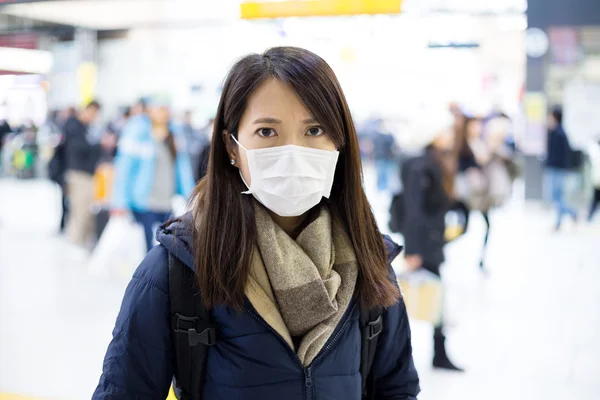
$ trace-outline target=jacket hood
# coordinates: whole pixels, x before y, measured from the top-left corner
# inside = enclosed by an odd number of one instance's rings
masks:
[[[193,220],[191,212],[187,212],[183,216],[169,220],[159,227],[156,234],[156,240],[161,244],[173,255],[181,261],[187,266],[195,271],[195,263],[192,251],[193,239]]]
[[[166,222],[158,229],[156,236],[157,241],[165,247],[169,252],[176,257],[192,270],[195,270],[195,263],[192,248],[193,229],[194,229],[192,213],[188,212],[182,216]],[[391,264],[394,259],[401,253],[403,247],[397,244],[387,235],[383,235],[384,242],[386,250],[388,264]]]

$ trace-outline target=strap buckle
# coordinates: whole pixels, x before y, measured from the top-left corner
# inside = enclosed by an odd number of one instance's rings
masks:
[[[375,321],[369,322],[366,328],[367,330],[367,337],[369,341],[374,339],[375,338],[380,335],[383,329],[383,322],[381,314]]]
[[[212,346],[216,344],[216,330],[214,325],[208,323],[197,317],[187,317],[177,313],[173,316],[176,318],[174,326],[174,332],[177,333],[187,334],[188,336],[189,346],[194,347],[200,343],[201,343],[207,346]],[[201,332],[196,331],[198,326],[200,328]]]

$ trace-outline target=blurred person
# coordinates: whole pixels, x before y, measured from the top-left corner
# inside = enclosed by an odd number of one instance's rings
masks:
[[[167,220],[172,210],[172,200],[174,195],[179,194],[187,199],[194,188],[194,183],[190,161],[184,139],[171,120],[170,105],[169,98],[158,95],[149,99],[147,105],[147,116],[139,116],[126,125],[120,141],[115,162],[115,180],[112,196],[113,215],[121,215],[131,211],[135,218],[144,228],[147,250],[153,247],[155,229],[157,225]]]
[[[146,115],[148,98],[146,97],[141,97],[131,106],[130,111],[130,116],[133,117],[141,116],[145,114]]]
[[[56,134],[54,152],[48,164],[48,176],[50,180],[54,182],[59,186],[61,193],[61,215],[59,228],[59,232],[62,233],[65,231],[66,223],[68,219],[68,211],[69,209],[67,193],[67,188],[65,176],[67,168],[65,137],[64,132],[60,131]]]
[[[499,207],[505,204],[511,197],[513,184],[518,174],[517,164],[514,160],[514,152],[507,142],[507,138],[511,124],[510,118],[503,114],[499,114],[487,118],[484,123],[469,131],[469,145],[473,151],[477,164],[483,173],[483,180],[482,184],[485,189],[472,209],[481,211],[486,227],[482,251],[479,265],[483,272],[487,271],[485,267],[486,252],[489,242],[491,229],[490,218],[490,210],[495,207]]]
[[[131,111],[131,107],[125,105],[120,111],[118,117],[108,123],[107,130],[112,133],[119,137],[129,120],[132,115]]]
[[[65,122],[61,119],[65,115],[64,111],[56,110],[50,113],[48,128],[52,131],[54,145],[53,154],[48,163],[48,175],[49,179],[58,185],[61,193],[61,215],[59,229],[59,233],[63,233],[65,230],[68,212],[68,204],[66,183],[65,179],[66,167],[66,154],[65,145],[64,126]]]
[[[196,180],[198,181],[202,179],[206,174],[209,160],[211,144],[213,133],[215,120],[212,117],[202,131],[202,135],[204,139],[204,143],[201,148],[199,154],[196,164]]]
[[[176,391],[181,391],[180,398],[229,399],[276,399],[339,398],[357,400],[364,398],[415,400],[419,392],[419,380],[412,358],[408,317],[389,264],[401,249],[379,232],[362,186],[358,141],[347,104],[335,75],[323,59],[304,49],[277,46],[262,54],[249,55],[237,62],[227,77],[220,100],[207,175],[198,186],[191,213],[164,225],[158,236],[161,246],[154,247],[138,269],[125,296],[111,343],[106,354],[103,373],[93,399],[165,398],[175,373]],[[190,328],[183,328],[184,321],[193,321]]]
[[[21,125],[18,135],[20,146],[14,157],[14,165],[16,168],[16,176],[21,179],[30,179],[35,177],[36,167],[39,151],[39,147],[37,141],[37,128],[33,123],[29,122]]]
[[[481,269],[485,271],[485,252],[489,240],[490,226],[489,210],[492,206],[492,201],[489,194],[489,181],[485,169],[492,157],[486,142],[483,137],[483,121],[477,117],[463,115],[463,119],[459,122],[454,147],[458,157],[457,168],[457,175],[455,181],[455,195],[457,202],[457,206],[467,217],[466,225],[468,226],[471,211],[479,211],[484,219],[485,230],[482,254],[479,265]]]
[[[64,130],[65,138],[65,152],[66,164],[65,179],[67,186],[70,207],[67,225],[67,233],[72,243],[82,247],[86,246],[95,233],[94,216],[91,210],[94,192],[94,181],[93,177],[102,149],[114,145],[114,138],[103,136],[98,143],[94,143],[89,134],[89,127],[97,120],[101,106],[97,101],[91,101],[87,106],[66,122]]]
[[[454,143],[453,117],[448,111],[441,109],[422,113],[412,130],[407,131],[400,145],[402,149],[411,150],[422,149],[422,154],[407,159],[401,169],[402,181],[404,190],[403,233],[405,241],[405,258],[408,269],[412,271],[423,268],[440,277],[440,267],[445,260],[443,248],[445,243],[445,223],[446,213],[450,209],[455,168],[453,153]],[[446,340],[442,317],[438,325],[434,327],[434,356],[432,362],[434,368],[456,371],[464,371],[452,363],[448,357],[445,345]]]
[[[389,182],[390,176],[394,169],[395,151],[395,141],[392,134],[384,130],[384,121],[379,118],[376,122],[375,130],[371,138],[373,145],[373,156],[375,160],[375,165],[377,173],[377,187],[379,191],[386,191],[389,187]]]
[[[577,221],[577,212],[567,201],[565,190],[566,183],[571,165],[570,159],[572,151],[568,139],[567,135],[562,124],[562,119],[563,115],[561,107],[555,107],[548,116],[548,128],[547,147],[546,168],[550,191],[551,199],[557,210],[557,218],[554,230],[559,232],[564,215],[570,215],[576,223]]]
[[[131,118],[131,108],[127,106],[127,107],[122,108],[118,116],[107,124],[103,134],[110,136],[113,142],[117,143],[120,136]],[[101,163],[112,163],[116,154],[117,146],[104,149],[101,156]]]
[[[6,111],[6,107],[4,104],[0,104],[0,173],[3,169],[2,162],[3,158],[4,158],[2,154],[4,143],[9,134],[12,133],[12,129],[8,123],[7,118]]]
[[[200,161],[201,154],[204,148],[209,144],[209,140],[202,129],[197,129],[193,124],[193,114],[190,110],[184,112],[182,119],[181,130],[186,142],[187,147],[190,157],[191,163],[194,173],[194,178],[196,181],[201,178],[198,173],[198,169]]]
[[[591,169],[592,183],[594,188],[594,192],[589,212],[588,219],[591,222],[597,209],[600,204],[600,136],[596,140],[592,141],[588,147],[588,154],[590,161],[591,165]]]
[[[193,114],[191,110],[187,110],[183,113],[182,120],[182,133],[187,142],[190,143],[196,139],[197,135],[197,129],[193,125]]]
[[[57,125],[63,132],[67,121],[76,116],[76,111],[74,107],[66,107],[58,112],[57,119]]]

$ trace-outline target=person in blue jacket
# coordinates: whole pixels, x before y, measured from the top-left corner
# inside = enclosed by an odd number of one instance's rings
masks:
[[[177,365],[170,322],[169,261],[173,256],[194,272],[202,301],[218,328],[217,341],[208,351],[201,398],[213,400],[304,399],[362,400],[360,307],[383,308],[383,324],[370,374],[374,399],[415,400],[420,390],[418,375],[413,362],[410,329],[405,306],[389,264],[402,250],[379,231],[362,186],[358,140],[346,100],[333,71],[323,59],[305,49],[282,46],[243,58],[233,66],[225,82],[217,113],[207,176],[199,183],[190,213],[165,224],[156,236],[161,245],[154,247],[140,265],[127,289],[104,362],[103,373],[92,399],[166,399]],[[198,393],[187,393],[188,398],[197,398]]]
[[[133,117],[126,125],[121,135],[115,162],[115,181],[113,186],[112,201],[113,215],[132,212],[135,218],[144,228],[147,249],[151,250],[156,227],[167,219],[171,213],[173,196],[178,194],[188,198],[192,192],[195,185],[190,161],[183,136],[171,121],[168,98],[156,95],[148,100],[147,113]]]

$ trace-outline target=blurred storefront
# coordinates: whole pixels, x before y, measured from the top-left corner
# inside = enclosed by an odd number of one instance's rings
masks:
[[[52,55],[48,52],[40,49],[43,40],[38,33],[29,33],[10,33],[0,34],[0,105],[2,105],[6,115],[0,118],[6,118],[12,125],[19,125],[26,122],[40,123],[45,119],[46,111],[46,95],[48,84],[44,75],[49,72],[52,67]]]
[[[556,105],[563,105],[565,128],[572,146],[576,149],[584,149],[588,142],[600,134],[600,115],[597,111],[600,107],[600,3],[595,0],[576,0],[568,2],[529,0],[528,17],[529,28],[528,32],[527,89],[526,98],[533,99],[526,107],[544,109]],[[530,199],[541,199],[543,192],[543,158],[545,154],[545,121],[541,121],[534,115],[529,115],[527,135],[532,145],[525,149],[528,156],[526,160],[526,197]]]
[[[157,92],[170,92],[176,109],[192,109],[205,118],[214,112],[224,74],[235,59],[249,52],[258,52],[275,45],[295,45],[309,48],[321,55],[332,65],[341,80],[355,116],[360,119],[374,114],[399,119],[414,112],[422,103],[458,101],[469,108],[496,108],[512,114],[517,111],[525,72],[524,33],[526,28],[525,5],[523,0],[506,0],[490,5],[468,0],[438,1],[408,0],[401,2],[400,14],[242,19],[240,1],[224,1],[211,7],[187,0],[146,2],[149,7],[142,7],[144,1],[126,0],[109,5],[93,0],[74,1],[68,16],[52,8],[52,2],[12,6],[8,11],[21,15],[47,18],[65,24],[75,20],[99,31],[127,29],[128,34],[97,41],[97,57],[96,94],[110,112],[142,95]],[[58,42],[52,48],[57,64],[50,76],[51,90],[48,97],[51,107],[77,103],[78,92],[76,84],[77,47],[70,42]],[[400,3],[363,1],[364,5]]]

